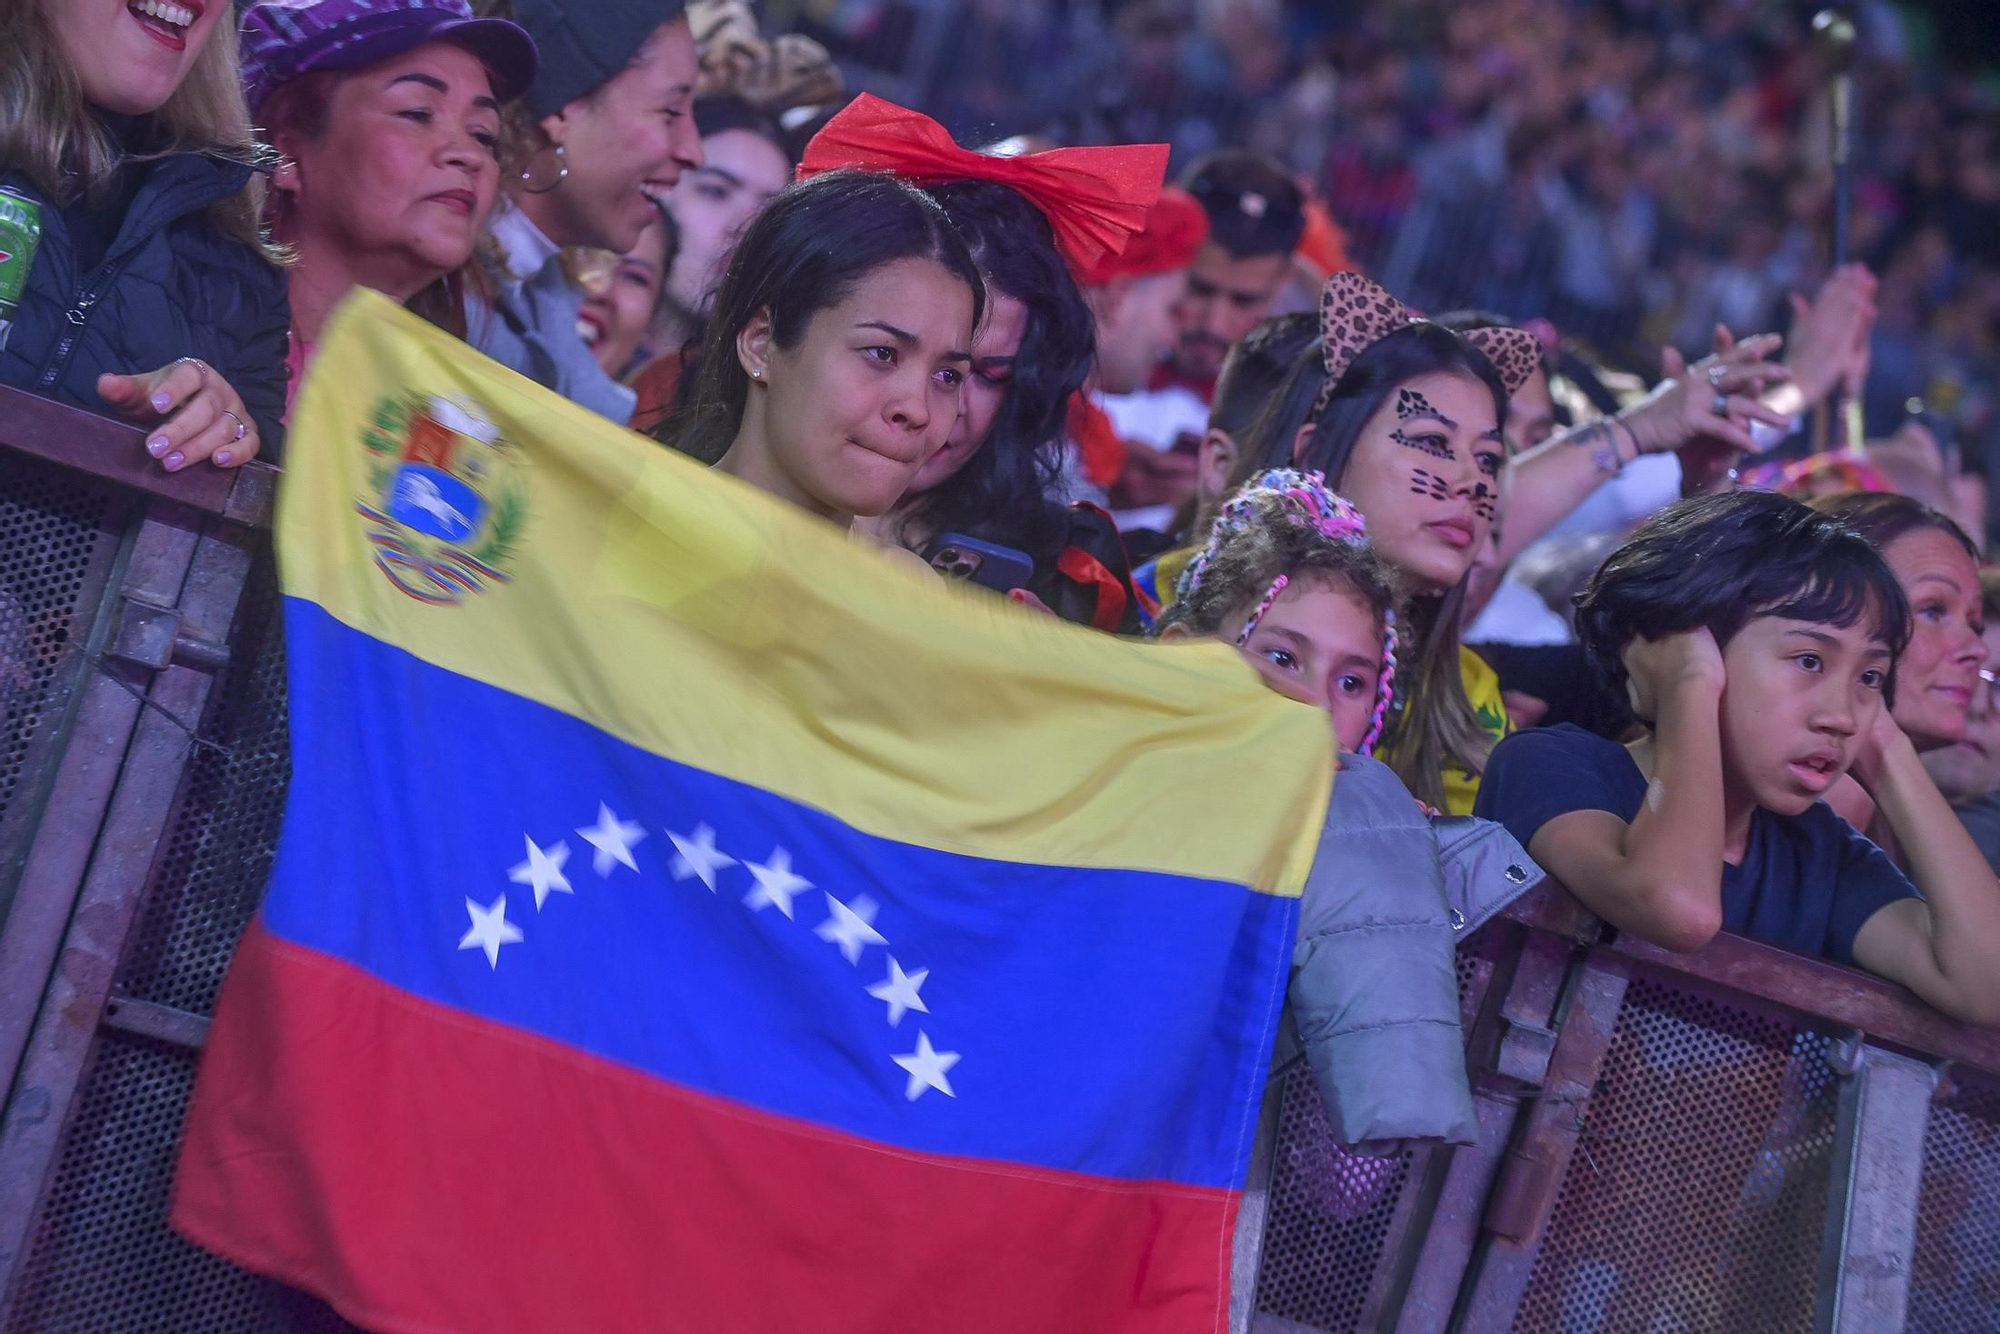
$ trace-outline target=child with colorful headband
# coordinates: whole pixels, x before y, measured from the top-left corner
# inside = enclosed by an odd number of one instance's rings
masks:
[[[1163,640],[1210,638],[1233,643],[1274,690],[1327,711],[1342,757],[1322,839],[1341,854],[1303,888],[1289,999],[1299,1039],[1338,1140],[1348,1144],[1402,1134],[1466,1142],[1476,1133],[1466,1086],[1452,975],[1455,942],[1542,878],[1538,869],[1502,827],[1467,817],[1441,817],[1419,804],[1389,766],[1366,757],[1383,731],[1393,694],[1397,622],[1389,570],[1373,552],[1363,516],[1313,474],[1275,468],[1251,478],[1220,510],[1206,542],[1187,567],[1159,633]]]
[[[1366,522],[1350,503],[1326,488],[1318,475],[1273,469],[1252,480],[1223,507],[1202,550],[1182,573],[1177,598],[1159,628],[1160,638],[1211,637],[1232,641],[1274,690],[1329,711],[1341,751],[1368,755],[1380,736],[1394,691],[1395,615],[1388,571],[1368,546]]]

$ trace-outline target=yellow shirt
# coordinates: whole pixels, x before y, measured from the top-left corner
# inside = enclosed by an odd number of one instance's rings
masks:
[[[1471,649],[1461,645],[1459,650],[1462,677],[1467,696],[1482,729],[1495,744],[1514,728],[1504,706],[1499,678],[1493,668]],[[1471,815],[1480,781],[1478,776],[1456,764],[1446,763],[1442,775],[1448,815]]]

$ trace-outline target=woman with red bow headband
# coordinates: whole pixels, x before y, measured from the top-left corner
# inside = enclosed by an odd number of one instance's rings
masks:
[[[1122,254],[1149,251],[1150,211],[1165,169],[1164,146],[1074,149],[1004,156],[962,150],[934,120],[866,95],[830,121],[806,149],[800,175],[851,167],[885,172],[924,187],[938,199],[966,241],[985,279],[988,315],[975,337],[972,369],[956,427],[893,511],[869,527],[883,541],[924,553],[952,533],[1018,551],[1033,570],[1020,589],[1066,619],[1112,631],[1136,632],[1139,608],[1122,542],[1108,516],[1092,507],[1060,504],[1071,410],[1103,349],[1093,334],[1102,329],[1077,279],[1112,282]]]

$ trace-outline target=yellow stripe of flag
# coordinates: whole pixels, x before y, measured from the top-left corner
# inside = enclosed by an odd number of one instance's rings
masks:
[[[279,560],[286,593],[441,667],[572,715],[645,750],[824,810],[866,833],[964,854],[1036,864],[1153,870],[1227,880],[1271,893],[1296,895],[1314,855],[1331,781],[1330,734],[1320,714],[1268,692],[1226,647],[1170,648],[1121,642],[943,581],[559,398],[372,292],[356,292],[331,319],[293,418],[279,518]]]

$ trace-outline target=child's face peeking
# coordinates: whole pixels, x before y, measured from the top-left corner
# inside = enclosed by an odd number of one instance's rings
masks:
[[[1872,617],[1864,616],[1850,627],[1761,615],[1749,621],[1723,651],[1725,683],[1720,706],[1720,728],[1725,784],[1765,808],[1786,816],[1804,813],[1847,771],[1883,708],[1883,689],[1892,663],[1888,649],[1876,635]]]
[[[1272,690],[1328,711],[1341,751],[1356,752],[1366,735],[1374,707],[1382,663],[1383,631],[1373,608],[1343,582],[1311,573],[1293,578],[1239,649]],[[1231,611],[1223,623],[1222,634],[1231,640],[1256,609],[1253,601]]]

